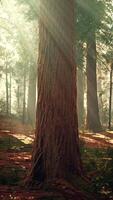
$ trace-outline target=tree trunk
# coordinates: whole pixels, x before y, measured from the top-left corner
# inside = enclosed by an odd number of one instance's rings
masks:
[[[77,103],[78,101],[78,120],[79,128],[82,129],[84,128],[85,119],[84,104],[84,96],[85,82],[85,77],[84,72],[80,69],[78,68],[77,72],[78,74],[77,78],[78,78],[77,84],[78,96]]]
[[[74,174],[76,173],[81,174],[82,169],[79,148],[78,126],[77,113],[77,106],[76,101],[77,97],[76,80],[76,68],[74,56],[75,55],[73,46],[75,41],[74,22],[74,0],[53,0],[41,0],[40,3],[39,35],[40,40],[39,49],[38,77],[38,95],[36,121],[36,133],[35,138],[34,149],[32,159],[31,180],[36,180],[40,182],[47,180],[51,180],[55,178],[67,178],[70,174]]]
[[[17,108],[19,114],[20,111],[20,86],[18,82],[17,91]]]
[[[31,65],[30,67],[29,76],[29,81],[28,96],[28,101],[27,114],[28,122],[32,124],[33,125],[35,124],[36,112],[36,72],[35,68],[37,67]]]
[[[91,32],[87,41],[87,129],[92,131],[95,132],[101,131],[102,129],[99,116],[98,98],[97,95],[97,84],[96,67],[96,42],[95,33],[93,32]]]
[[[79,41],[80,42],[76,41],[79,42],[76,44],[78,44],[76,49],[78,50],[76,51],[77,57],[77,67],[78,65],[77,72],[77,93],[78,91],[77,95],[77,99],[78,113],[78,120],[79,128],[82,129],[84,128],[85,118],[84,100],[84,96],[85,84],[85,80],[84,65],[84,50],[83,43]]]
[[[24,76],[23,85],[24,89],[23,93],[24,91],[23,96],[23,123],[25,123],[26,117],[26,70],[24,65]]]
[[[8,116],[9,112],[9,97],[8,84],[8,71],[7,62],[6,64],[6,112]]]
[[[109,127],[108,125],[109,131],[111,129],[111,125],[112,111],[112,83],[113,85],[112,81],[113,69],[113,63],[111,64],[110,75],[110,90],[109,103]]]
[[[12,100],[11,98],[12,94],[11,96],[12,88],[12,79],[11,68],[10,71],[10,115],[11,113],[11,109],[12,103],[11,99]]]

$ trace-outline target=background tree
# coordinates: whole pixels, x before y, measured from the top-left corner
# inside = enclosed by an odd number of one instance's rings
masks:
[[[29,119],[27,119],[29,123],[32,123],[30,124],[35,125],[36,111],[36,81],[37,83],[36,78],[36,63],[34,63],[30,65],[29,74],[29,83],[28,92],[28,96],[27,111],[27,118]]]
[[[112,49],[108,51],[107,50],[106,54],[103,55],[106,60],[107,64],[108,62],[109,77],[110,77],[109,80],[109,118],[108,123],[108,127],[111,131],[112,128],[111,125],[112,127],[112,120],[111,122],[112,118],[112,98],[113,94],[112,90],[113,86],[113,49]]]
[[[37,31],[36,27],[37,25],[35,20],[31,20],[33,21],[27,19],[25,14],[29,8],[28,6],[24,5],[19,5],[15,0],[11,0],[10,3],[10,7],[8,4],[7,0],[3,1],[3,2],[1,6],[0,19],[0,26],[1,38],[0,42],[1,48],[1,57],[0,64],[4,67],[1,69],[2,77],[2,87],[4,91],[4,84],[8,86],[6,86],[8,92],[4,95],[8,97],[8,102],[5,102],[5,97],[3,97],[3,93],[1,90],[1,98],[4,99],[5,106],[5,110],[6,110],[6,106],[9,107],[9,111],[7,112],[11,113],[10,112],[17,117],[22,118],[24,112],[22,111],[26,110],[26,120],[24,121],[30,121],[27,119],[32,117],[33,113],[29,113],[29,117],[28,117],[28,113],[27,113],[29,109],[27,107],[29,107],[28,100],[31,96],[30,94],[28,97],[29,86],[30,88],[29,79],[31,84],[31,86],[34,81],[34,80],[30,78],[30,72],[32,73],[31,76],[35,78],[36,70],[35,72],[37,56],[36,54],[37,50],[37,45],[36,40],[38,43]],[[4,63],[5,51],[7,52],[7,64],[8,62],[7,71],[7,84],[5,84],[4,80],[4,76],[5,72],[6,72]],[[36,91],[34,94],[34,103],[36,99]],[[28,30],[30,30],[32,34],[28,36]],[[26,77],[26,81],[22,81],[22,77]],[[35,70],[31,70],[32,66]],[[12,10],[13,8],[14,12],[12,14]],[[36,84],[36,77],[35,79],[35,86]],[[34,117],[32,120],[34,124]],[[16,22],[14,19],[17,17]],[[34,90],[30,89],[35,92],[35,88]],[[25,100],[24,102],[23,104],[23,100]],[[33,97],[33,92],[32,95]],[[25,106],[26,108],[24,109]],[[35,112],[34,115],[35,117]]]
[[[86,42],[87,46],[87,58],[86,56],[87,62],[86,60],[87,65],[86,69],[87,77],[87,120],[86,118],[87,124],[87,129],[91,130],[94,132],[101,130],[100,118],[99,117],[98,99],[97,94],[97,85],[96,66],[97,59],[96,56],[96,33],[99,29],[101,25],[101,21],[104,11],[104,6],[101,1],[88,1],[90,0],[85,1],[85,3],[81,0],[82,1],[78,1],[78,15],[77,28],[79,36],[82,40],[82,41]]]
[[[76,40],[76,48],[77,64],[77,92],[78,90],[77,97],[78,113],[78,119],[79,129],[84,129],[85,119],[85,109],[84,105],[85,89],[85,76],[86,76],[84,67],[85,57],[85,50],[83,41],[80,40],[79,35]]]

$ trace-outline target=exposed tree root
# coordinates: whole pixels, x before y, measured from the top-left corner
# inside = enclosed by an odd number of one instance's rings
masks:
[[[47,183],[39,184],[39,185],[36,183],[30,182],[28,190],[29,189],[37,190],[38,189],[39,191],[42,190],[44,194],[45,199],[46,198],[50,195],[50,197],[54,199],[55,198],[69,200],[88,200],[93,199],[91,200],[96,200],[96,199],[92,197],[91,198],[89,194],[88,196],[82,191],[81,191],[76,187],[75,187],[70,183],[63,179],[56,179],[54,180],[45,182]],[[46,195],[47,192],[47,197]]]
[[[82,192],[77,189],[78,188],[73,187],[70,183],[63,179],[58,179],[57,181],[57,179],[51,182],[48,182],[50,188],[62,194],[65,199],[68,200],[86,200],[88,199],[86,195]]]

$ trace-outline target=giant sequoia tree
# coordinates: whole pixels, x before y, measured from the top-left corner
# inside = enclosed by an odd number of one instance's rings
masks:
[[[41,0],[40,3],[39,31],[39,50],[38,73],[38,94],[36,124],[36,132],[34,145],[34,149],[32,159],[32,167],[30,175],[31,181],[35,180],[41,182],[45,180],[57,178],[65,178],[71,174],[81,174],[82,169],[79,148],[78,127],[76,97],[77,99],[76,82],[76,71],[74,47],[75,34],[74,27],[74,4],[75,0]]]

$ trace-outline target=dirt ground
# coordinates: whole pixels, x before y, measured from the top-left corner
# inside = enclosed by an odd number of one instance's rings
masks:
[[[29,191],[25,190],[25,188],[18,185],[16,185],[16,181],[15,178],[19,177],[19,180],[24,180],[24,179],[27,175],[27,173],[29,170],[31,162],[31,156],[32,144],[34,137],[34,131],[32,127],[27,125],[23,125],[19,122],[17,120],[1,119],[0,120],[0,171],[1,171],[0,175],[0,179],[4,178],[3,179],[3,183],[1,180],[0,185],[0,200],[25,200],[36,199],[38,200],[44,198],[44,196],[49,197],[54,194],[50,193],[47,193],[40,190],[36,191]],[[88,146],[94,148],[104,148],[113,147],[113,131],[105,131],[107,132],[103,132],[94,134],[86,132],[87,133],[81,133],[80,136],[80,140],[82,140],[86,146]],[[8,183],[8,179],[9,177],[9,181]]]

